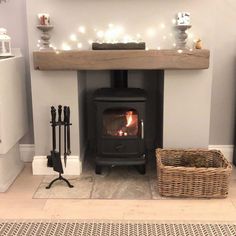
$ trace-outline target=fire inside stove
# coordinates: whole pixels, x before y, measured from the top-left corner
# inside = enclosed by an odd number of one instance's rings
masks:
[[[132,109],[109,109],[104,112],[103,117],[103,134],[106,136],[116,136],[120,137],[129,136],[137,136],[138,134],[138,115],[136,110]]]

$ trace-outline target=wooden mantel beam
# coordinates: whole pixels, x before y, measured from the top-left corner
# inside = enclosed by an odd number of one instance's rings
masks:
[[[205,49],[199,50],[176,50],[169,50],[92,50],[52,51],[37,51],[33,52],[34,68],[37,70],[117,70],[121,69],[134,70],[173,69],[181,70],[196,69],[205,69],[209,68],[209,63],[210,51]]]

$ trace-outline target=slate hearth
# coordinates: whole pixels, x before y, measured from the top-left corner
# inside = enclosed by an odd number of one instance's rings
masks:
[[[147,175],[140,175],[135,167],[129,166],[116,166],[112,168],[104,168],[102,175],[96,175],[94,172],[94,168],[93,164],[88,161],[85,165],[83,172],[81,176],[67,176],[73,186],[75,187],[71,189],[65,186],[63,182],[57,182],[50,190],[44,189],[47,185],[55,176],[45,176],[45,177],[34,194],[33,198],[52,199],[136,199],[140,200],[157,199],[161,199],[157,191],[157,187],[156,185],[157,181],[155,165],[155,158],[149,161],[147,168]]]

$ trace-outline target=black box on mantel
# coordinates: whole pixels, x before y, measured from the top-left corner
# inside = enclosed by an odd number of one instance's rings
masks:
[[[145,42],[135,43],[137,42],[130,42],[128,43],[92,43],[92,50],[144,50],[146,49],[146,45]]]

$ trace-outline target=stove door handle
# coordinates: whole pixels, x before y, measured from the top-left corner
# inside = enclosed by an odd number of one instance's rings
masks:
[[[141,127],[141,139],[144,139],[144,122],[141,118],[141,123],[140,121]]]

